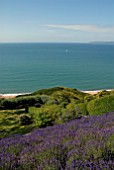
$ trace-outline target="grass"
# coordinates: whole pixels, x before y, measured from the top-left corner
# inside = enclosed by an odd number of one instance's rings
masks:
[[[79,116],[93,115],[97,115],[105,113],[114,111],[114,91],[102,91],[95,95],[92,95],[81,92],[76,89],[69,88],[63,87],[55,87],[53,88],[39,90],[31,94],[29,94],[21,96],[17,96],[16,98],[12,99],[0,99],[0,137],[4,137],[8,135],[16,133],[20,133],[22,134],[30,131],[35,127],[45,127],[51,125],[64,123],[69,121],[81,117]],[[20,121],[22,116],[26,116],[30,118],[33,122],[32,124],[28,124],[22,125]]]
[[[22,126],[20,123],[20,117],[25,115],[29,116],[27,115],[29,114],[25,113],[25,109],[21,109],[17,110],[1,110],[0,113],[0,137],[4,137],[8,136],[12,134],[18,133],[23,134],[29,132],[30,132],[30,130],[34,128],[33,125],[26,126]]]

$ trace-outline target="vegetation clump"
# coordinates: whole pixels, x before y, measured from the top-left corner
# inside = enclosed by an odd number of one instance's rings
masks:
[[[114,111],[114,95],[108,95],[100,98],[98,98],[94,100],[92,100],[88,103],[87,108],[88,111],[90,115],[94,115],[98,114],[96,115],[102,114],[107,112],[111,112]]]
[[[15,133],[24,133],[30,129],[35,127],[39,127],[39,128],[43,127],[50,126],[57,124],[61,124],[70,121],[74,119],[78,119],[84,116],[97,115],[105,113],[114,111],[114,91],[107,91],[105,90],[96,94],[97,95],[92,95],[78,91],[77,89],[68,88],[64,87],[54,87],[54,88],[39,90],[33,93],[15,97],[17,98],[9,99],[0,99],[0,125],[1,123],[0,136],[2,137]]]
[[[32,124],[32,122],[31,118],[26,115],[24,115],[20,117],[20,124],[23,125],[28,125]]]

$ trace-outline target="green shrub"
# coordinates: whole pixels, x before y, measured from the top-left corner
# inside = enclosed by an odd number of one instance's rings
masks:
[[[46,95],[41,95],[41,99],[44,104],[48,102],[50,100],[50,96]]]
[[[73,103],[68,104],[66,108],[69,110],[75,110],[78,116],[79,115],[83,115],[81,116],[88,115],[88,112],[86,106],[87,108],[87,102],[83,103],[76,104],[72,102]]]
[[[87,106],[87,111],[88,111],[90,115],[96,115],[108,112],[110,112],[114,111],[114,95],[109,95],[111,96],[106,96],[101,98],[90,101]]]
[[[110,95],[111,92],[109,91],[104,90],[97,93],[99,94],[96,94],[96,98],[98,98]]]
[[[17,105],[20,106],[28,105],[29,106],[34,106],[36,103],[43,104],[43,103],[40,96],[35,96],[31,97],[32,96],[28,97],[23,97],[17,98]]]
[[[66,108],[66,109],[71,110],[75,109],[76,108],[76,104],[73,102],[72,102],[68,104]]]
[[[44,107],[40,108],[32,107],[29,108],[29,112],[32,117],[35,124],[36,125],[40,127],[45,127],[51,125],[53,125],[57,116],[58,111],[59,113],[57,105],[51,105],[47,107],[46,106],[43,108]]]
[[[114,157],[114,134],[110,136],[107,142],[107,147],[113,155]]]
[[[110,93],[110,95],[114,95],[114,90],[111,90]]]
[[[62,116],[61,114],[62,119],[60,123],[64,123],[79,117],[79,115],[76,109],[73,109],[71,110],[66,109],[62,111]]]
[[[66,108],[68,104],[67,102],[63,102],[58,106],[62,109],[63,108]]]
[[[37,94],[41,95],[45,94],[43,95],[51,95],[53,93],[57,91],[60,91],[64,90],[64,87],[54,87],[52,88],[39,90],[31,94],[33,95],[37,95]]]
[[[33,119],[34,124],[40,127],[44,127],[50,125],[62,123],[72,120],[76,118],[80,118],[81,116],[80,112],[79,107],[75,106],[75,107],[71,109],[67,109],[60,106],[62,105],[57,105],[53,104],[55,105],[51,105],[40,107],[42,108],[30,107],[29,109],[29,113]]]
[[[56,87],[52,88],[39,90],[31,94],[32,95],[45,95],[52,96],[56,99],[63,97],[64,100],[66,97],[66,100],[72,99],[82,101],[84,101],[84,98],[87,94],[77,90],[77,89],[68,88],[64,87]]]
[[[84,101],[87,102],[88,102],[94,99],[94,95],[87,95],[84,97]]]
[[[65,91],[64,93],[64,91],[60,92],[59,91],[54,93],[53,92],[53,96],[58,102],[60,104],[64,102],[70,103],[70,98],[71,98],[70,94]]]
[[[89,115],[87,108],[87,102],[83,103],[81,103],[76,105],[77,107],[77,109],[80,114],[80,115],[84,116]]]
[[[28,106],[34,106],[36,104],[41,104],[42,106],[43,103],[40,96],[29,96],[27,97],[20,97],[12,99],[5,99],[1,100],[0,105],[1,108],[4,109],[19,109],[24,108]]]
[[[15,99],[3,99],[1,102],[1,108],[4,109],[14,109],[15,108],[17,104]]]
[[[25,115],[21,116],[20,115],[20,119],[19,122],[20,120],[20,125],[27,125],[32,124],[32,120],[29,116]]]

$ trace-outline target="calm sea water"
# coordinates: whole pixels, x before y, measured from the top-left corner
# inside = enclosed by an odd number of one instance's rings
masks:
[[[80,90],[89,90],[106,89],[110,89],[114,88],[114,45],[102,44],[83,44],[51,43],[13,43],[11,44],[0,44],[0,93],[23,93],[32,92],[39,89],[52,87],[55,86],[65,86],[79,89]]]

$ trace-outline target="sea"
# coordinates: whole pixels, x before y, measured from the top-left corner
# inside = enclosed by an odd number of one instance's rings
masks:
[[[48,88],[52,87],[63,86],[73,88],[84,91],[91,90],[101,90],[114,89],[114,44],[110,44],[84,43],[0,43],[0,94],[25,93],[30,93],[40,89]]]

